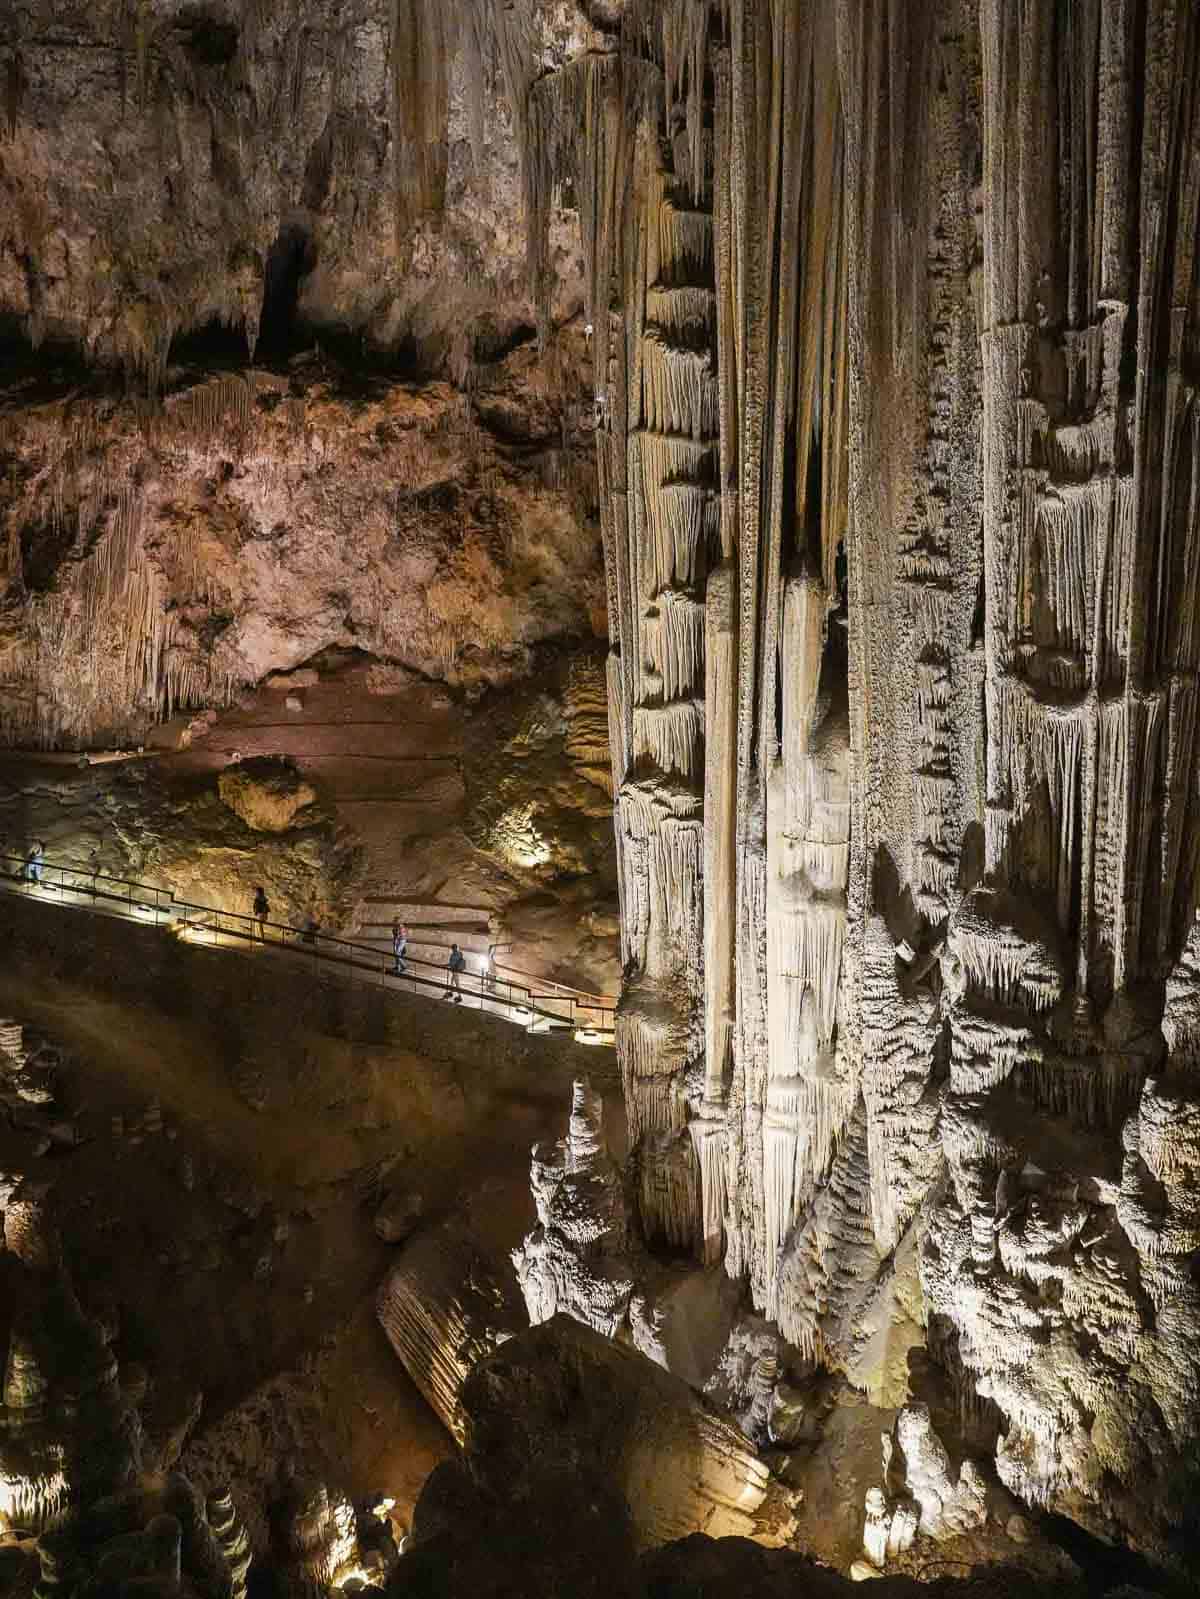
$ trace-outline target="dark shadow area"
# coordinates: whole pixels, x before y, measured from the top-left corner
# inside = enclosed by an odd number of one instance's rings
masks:
[[[217,68],[227,66],[237,54],[239,43],[239,29],[236,23],[219,15],[202,5],[194,5],[182,9],[175,20],[175,30],[184,48],[198,65]]]
[[[175,336],[171,342],[168,360],[168,368],[175,366],[228,369],[237,369],[247,364],[249,354],[244,331],[241,327],[228,325],[214,319],[207,323]]]
[[[1082,1571],[1089,1591],[1104,1593],[1121,1584],[1152,1595],[1181,1595],[1195,1589],[1185,1588],[1145,1557],[1123,1546],[1106,1543],[1066,1517],[1047,1513],[1042,1520],[1042,1529],[1048,1537],[1066,1552]]]
[[[23,317],[0,314],[0,395],[15,396],[19,393],[22,403],[32,404],[50,400],[61,394],[63,390],[84,387],[97,392],[112,385],[112,374],[101,372],[84,360],[75,344],[64,340],[47,339],[35,347],[29,338]]]
[[[269,252],[266,264],[258,348],[259,355],[267,361],[284,359],[297,351],[300,332],[297,315],[300,292],[303,281],[316,264],[316,249],[308,229],[301,222],[289,222],[282,226]]]

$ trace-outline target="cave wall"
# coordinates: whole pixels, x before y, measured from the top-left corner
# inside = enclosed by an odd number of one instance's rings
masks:
[[[540,274],[554,331],[539,344],[528,282],[519,96],[504,93],[514,71],[533,76],[594,38],[586,18],[563,0],[454,8],[377,0],[344,8],[240,1],[19,4],[8,9],[0,51],[5,100],[0,169],[0,739],[51,748],[137,740],[178,710],[228,704],[241,689],[331,646],[355,648],[471,691],[528,676],[538,643],[590,636],[605,625],[578,242],[560,211],[552,218]]]
[[[540,193],[568,173],[579,195],[596,362],[598,445],[611,630],[610,699],[626,979],[618,1029],[642,1226],[649,1240],[723,1262],[799,1351],[864,1383],[865,1335],[904,1246],[917,1242],[929,1341],[972,1396],[999,1407],[999,1473],[1021,1495],[1160,1546],[1177,1505],[1153,1494],[1194,1452],[1197,1348],[1190,1321],[1194,1096],[1187,1029],[1192,964],[1196,545],[1200,22],[1187,3],[880,6],[673,2],[624,8],[605,53],[575,62],[534,91]]]

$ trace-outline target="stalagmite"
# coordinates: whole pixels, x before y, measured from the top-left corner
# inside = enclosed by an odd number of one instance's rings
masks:
[[[611,1338],[624,1323],[634,1285],[631,1256],[631,1235],[621,1175],[609,1154],[603,1131],[603,1103],[586,1079],[576,1080],[567,1137],[551,1148],[536,1146],[533,1156],[532,1186],[538,1225],[512,1257],[531,1324],[536,1325],[563,1311]]]

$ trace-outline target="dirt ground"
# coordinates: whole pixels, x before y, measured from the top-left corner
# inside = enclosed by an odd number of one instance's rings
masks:
[[[450,1444],[399,1366],[373,1318],[373,1296],[392,1252],[373,1234],[372,1213],[385,1191],[417,1191],[430,1219],[472,1206],[485,1212],[496,1240],[514,1244],[534,1218],[527,1184],[530,1145],[565,1131],[572,1075],[586,1069],[604,1091],[615,1144],[625,1135],[612,1053],[524,1033],[503,1021],[296,972],[261,950],[238,953],[185,946],[165,932],[5,896],[0,902],[0,1011],[48,1034],[64,1051],[58,1099],[83,1140],[75,1150],[37,1158],[19,1128],[0,1133],[0,1169],[54,1177],[69,1262],[83,1301],[119,1317],[118,1357],[150,1373],[146,1423],[154,1441],[181,1440],[199,1393],[204,1407],[184,1451],[184,1466],[204,1484],[267,1484],[285,1456],[355,1496],[390,1493],[404,1517],[426,1474]]]

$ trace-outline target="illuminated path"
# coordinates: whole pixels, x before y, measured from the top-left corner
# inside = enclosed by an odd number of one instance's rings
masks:
[[[180,901],[168,890],[46,858],[40,885],[22,880],[26,855],[0,855],[0,891],[67,909],[159,926],[169,936],[212,947],[234,948],[254,957],[264,956],[336,971],[358,981],[452,1005],[445,997],[450,975],[444,963],[417,958],[406,959],[404,975],[395,974],[390,951],[315,931],[310,933],[277,923],[259,924],[253,917]],[[571,1034],[577,1042],[604,1047],[613,1046],[614,1003],[610,997],[585,993],[503,967],[490,979],[478,969],[460,973],[461,1008],[492,1013],[529,1032]]]

